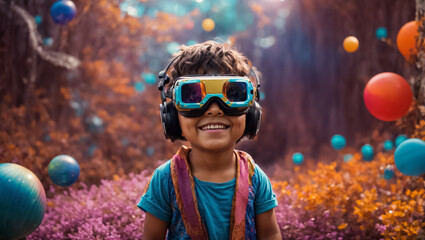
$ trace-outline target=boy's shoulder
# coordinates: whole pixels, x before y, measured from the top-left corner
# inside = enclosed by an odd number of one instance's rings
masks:
[[[268,179],[267,175],[265,173],[261,168],[255,161],[253,157],[248,153],[242,150],[236,150],[240,155],[241,153],[248,162],[249,160],[250,171],[252,171],[252,175],[251,175],[254,184],[259,184],[257,183],[262,182]]]
[[[161,174],[170,174],[170,168],[171,160],[168,160],[155,169],[155,172],[157,172]]]
[[[265,179],[263,178],[268,178],[266,174],[262,169],[255,161],[253,157],[248,153],[243,151],[237,150],[240,152],[245,155],[246,158],[249,162],[250,160],[251,166],[252,166],[254,171],[253,178],[256,179],[260,180],[260,181]]]
[[[241,150],[239,150],[235,149],[238,154],[247,160],[249,164],[252,169],[253,170],[257,168],[258,168],[258,166],[255,162],[253,158],[248,152]]]

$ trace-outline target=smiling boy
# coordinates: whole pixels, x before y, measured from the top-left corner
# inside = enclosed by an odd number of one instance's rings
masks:
[[[280,231],[277,222],[274,209],[278,204],[270,182],[267,176],[246,152],[235,150],[235,144],[243,137],[253,138],[258,133],[261,116],[261,108],[259,104],[258,79],[255,86],[247,76],[251,71],[247,58],[227,45],[209,41],[188,47],[183,46],[165,70],[160,73],[161,107],[161,115],[165,136],[173,141],[178,139],[189,141],[190,147],[182,146],[171,159],[156,169],[138,205],[146,213],[143,239],[217,239],[281,239]],[[165,91],[165,85],[170,82],[171,87]],[[171,72],[171,78],[166,73]],[[167,97],[172,100],[167,102]]]

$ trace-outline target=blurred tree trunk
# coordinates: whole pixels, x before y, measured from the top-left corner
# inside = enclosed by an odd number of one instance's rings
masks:
[[[418,52],[418,56],[416,59],[416,65],[418,72],[414,85],[414,93],[417,100],[417,104],[421,118],[425,117],[425,106],[424,108],[425,102],[425,44],[424,46],[425,40],[425,0],[416,0],[416,20],[420,22],[419,27],[419,38],[417,42]]]
[[[414,63],[416,68],[416,74],[411,78],[409,82],[412,87],[414,97],[416,101],[413,107],[406,117],[401,121],[400,127],[406,134],[411,135],[415,132],[418,123],[425,118],[425,25],[424,27],[425,19],[425,0],[416,0],[416,19],[419,23],[418,28],[419,35],[417,41],[417,54],[414,59]]]

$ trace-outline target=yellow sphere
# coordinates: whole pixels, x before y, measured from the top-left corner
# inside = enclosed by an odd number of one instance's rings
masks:
[[[211,18],[207,18],[203,20],[202,25],[203,29],[208,32],[212,31],[215,27],[215,23],[214,20],[211,19]]]
[[[343,46],[346,51],[350,53],[354,52],[358,49],[359,45],[359,42],[357,38],[353,36],[349,36],[344,39]]]

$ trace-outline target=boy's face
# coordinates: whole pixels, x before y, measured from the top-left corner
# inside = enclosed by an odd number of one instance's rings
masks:
[[[231,116],[225,115],[218,105],[214,101],[205,113],[199,117],[185,117],[178,114],[182,134],[191,144],[191,146],[205,151],[216,151],[225,150],[234,147],[235,143],[242,135],[244,133],[246,116],[245,114],[238,116]]]

